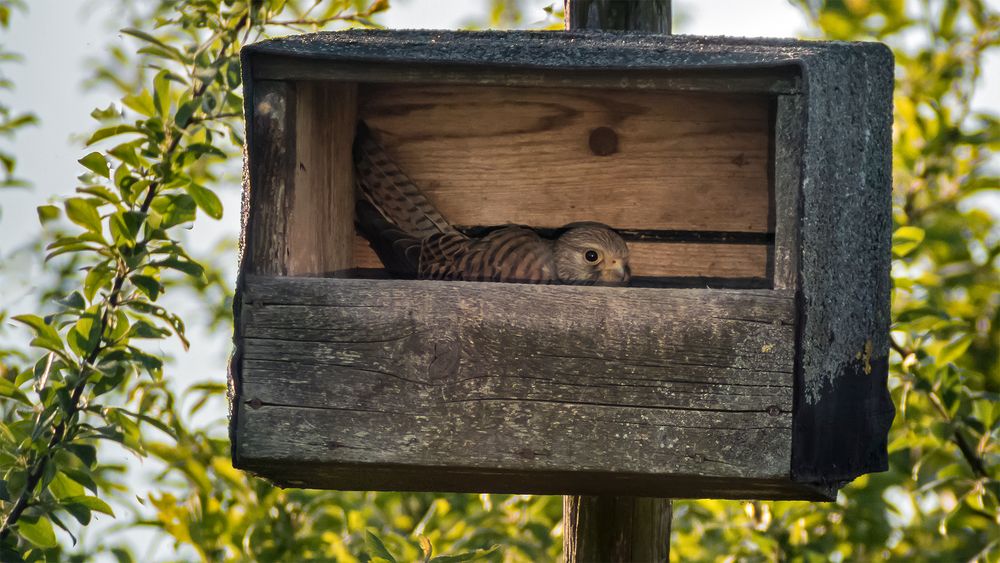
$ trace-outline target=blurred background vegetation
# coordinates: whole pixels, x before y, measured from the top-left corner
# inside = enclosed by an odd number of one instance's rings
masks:
[[[192,256],[185,228],[222,215],[222,203],[211,187],[238,179],[242,137],[238,47],[265,37],[302,31],[376,25],[391,0],[104,0],[114,5],[112,25],[131,38],[94,63],[92,84],[116,89],[119,100],[95,109],[86,149],[80,149],[80,182],[37,211],[40,225],[28,249],[47,262],[28,310],[0,311],[0,560],[148,560],[373,561],[458,560],[557,561],[561,550],[561,498],[544,496],[368,493],[281,490],[231,468],[224,411],[225,384],[220,373],[179,389],[171,385],[173,365],[159,340],[184,338],[185,323],[229,331],[232,281],[216,264],[236,251],[232,240]],[[793,0],[809,19],[812,38],[885,41],[896,52],[893,340],[890,385],[898,413],[890,438],[890,470],[855,480],[834,503],[676,501],[671,557],[679,561],[1000,561],[1000,276],[997,269],[1000,120],[972,103],[986,56],[1000,44],[1000,15],[982,0]],[[495,0],[468,27],[560,27],[561,2],[535,14],[524,1]],[[0,99],[0,134],[10,137],[36,121],[27,108],[12,108]],[[2,151],[0,184],[21,187],[12,151]],[[12,11],[32,9],[25,1],[0,0],[0,26],[9,26]],[[209,314],[179,316],[164,304],[192,301]],[[16,57],[0,48],[0,71]],[[122,451],[144,459],[142,464],[124,462]],[[3,267],[0,278],[18,274]]]

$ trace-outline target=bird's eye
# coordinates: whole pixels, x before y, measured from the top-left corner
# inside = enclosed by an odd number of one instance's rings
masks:
[[[584,255],[586,260],[591,263],[597,262],[599,258],[597,251],[593,250],[587,250]]]

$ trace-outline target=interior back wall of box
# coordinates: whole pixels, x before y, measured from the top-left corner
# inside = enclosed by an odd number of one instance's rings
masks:
[[[771,287],[773,240],[773,124],[772,97],[760,94],[727,94],[631,89],[553,88],[398,83],[360,84],[316,81],[296,83],[297,161],[295,182],[318,182],[331,190],[320,206],[352,206],[351,149],[355,121],[362,118],[376,133],[389,154],[453,224],[471,230],[512,223],[553,230],[574,221],[600,221],[620,230],[630,245],[632,271],[639,285],[738,287]],[[359,234],[332,241],[321,241],[359,276],[380,276],[381,263]],[[334,217],[347,218],[342,209]]]

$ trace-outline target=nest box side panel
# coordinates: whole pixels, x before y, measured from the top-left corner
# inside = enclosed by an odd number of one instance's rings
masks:
[[[804,62],[808,104],[801,199],[799,330],[800,343],[793,452],[793,477],[800,481],[837,486],[860,475],[887,469],[887,436],[895,411],[887,389],[890,316],[891,188],[893,57],[887,46],[876,44],[831,44]]]

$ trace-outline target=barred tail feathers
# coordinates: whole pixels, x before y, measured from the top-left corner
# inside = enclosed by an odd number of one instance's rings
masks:
[[[359,120],[354,145],[357,199],[368,201],[389,222],[413,238],[424,239],[431,235],[457,232],[415,184],[390,157],[363,120]]]

